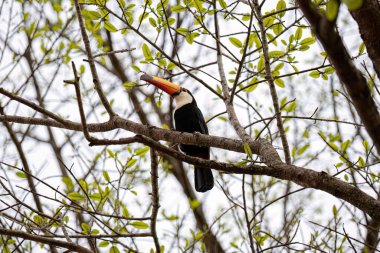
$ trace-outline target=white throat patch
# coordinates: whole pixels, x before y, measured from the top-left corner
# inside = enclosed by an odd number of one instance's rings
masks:
[[[175,109],[178,109],[187,104],[191,103],[193,99],[191,95],[188,93],[183,91],[178,95],[173,97],[175,101],[176,107]]]

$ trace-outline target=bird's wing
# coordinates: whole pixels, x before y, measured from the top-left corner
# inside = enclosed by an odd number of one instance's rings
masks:
[[[198,107],[197,106],[195,111],[196,113],[196,117],[199,123],[200,129],[201,129],[201,133],[206,134],[208,134],[208,129],[202,113]]]

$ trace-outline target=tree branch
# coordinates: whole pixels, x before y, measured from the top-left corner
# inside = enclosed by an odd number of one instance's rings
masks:
[[[89,39],[85,28],[81,11],[81,8],[79,3],[78,0],[74,0],[75,4],[75,7],[82,36],[83,42],[85,46],[87,57],[89,63],[92,76],[93,77],[94,87],[102,103],[110,117],[111,119],[115,114],[112,109],[110,104],[108,101],[100,84],[100,82],[95,65],[94,59],[92,53]]]
[[[297,0],[298,5],[304,14],[329,57],[330,62],[332,63],[340,80],[346,88],[358,114],[360,117],[367,131],[374,143],[379,154],[380,152],[380,124],[380,116],[375,103],[373,99],[368,85],[364,76],[355,66],[352,61],[334,24],[328,21],[325,16],[318,12],[309,0]]]
[[[12,230],[8,229],[0,228],[0,234],[9,236],[22,238],[24,239],[47,244],[68,249],[69,250],[81,253],[93,253],[93,251],[74,243],[63,241],[45,237],[44,236],[34,235],[23,231],[17,230]]]

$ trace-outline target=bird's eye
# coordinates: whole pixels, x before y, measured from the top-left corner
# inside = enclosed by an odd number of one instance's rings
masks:
[[[182,91],[187,92],[189,91],[185,88],[181,88]]]

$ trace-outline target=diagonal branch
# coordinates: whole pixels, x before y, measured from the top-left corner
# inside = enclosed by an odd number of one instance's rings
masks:
[[[285,157],[286,164],[291,164],[291,159],[290,150],[282,120],[280,107],[277,92],[275,86],[271,68],[270,64],[269,51],[269,47],[267,39],[266,29],[264,25],[263,19],[262,17],[261,8],[258,3],[257,0],[253,0],[253,4],[252,4],[256,14],[261,34],[261,40],[264,59],[265,65],[265,74],[266,74],[265,78],[268,82],[271,96],[275,113],[277,127],[279,131]]]
[[[68,250],[81,253],[92,253],[94,252],[90,250],[77,244],[70,242],[63,241],[45,237],[43,236],[35,235],[19,230],[12,230],[8,229],[0,228],[0,234],[9,236],[22,238],[24,239],[47,244],[68,249]]]
[[[380,2],[377,0],[363,0],[362,6],[357,10],[350,12],[352,16],[358,24],[361,37],[366,47],[369,56],[372,61],[375,70],[377,74],[379,81],[380,79],[380,42],[379,38],[380,16]]]
[[[79,4],[78,0],[74,0],[75,4],[75,7],[81,32],[87,55],[87,58],[89,63],[92,76],[93,77],[94,87],[102,103],[110,117],[111,119],[115,114],[115,113],[112,109],[110,104],[108,101],[100,84],[100,82],[95,65],[94,59],[92,53],[89,39],[87,34],[86,31],[82,16],[80,4]]]
[[[335,25],[327,20],[326,17],[317,11],[309,0],[296,0],[300,8],[309,22],[314,32],[318,38],[327,54],[331,63],[332,63],[341,82],[347,90],[356,110],[362,121],[367,131],[374,143],[378,152],[380,152],[380,124],[380,116],[372,96],[366,80],[362,73],[356,68],[349,55],[337,30]]]

